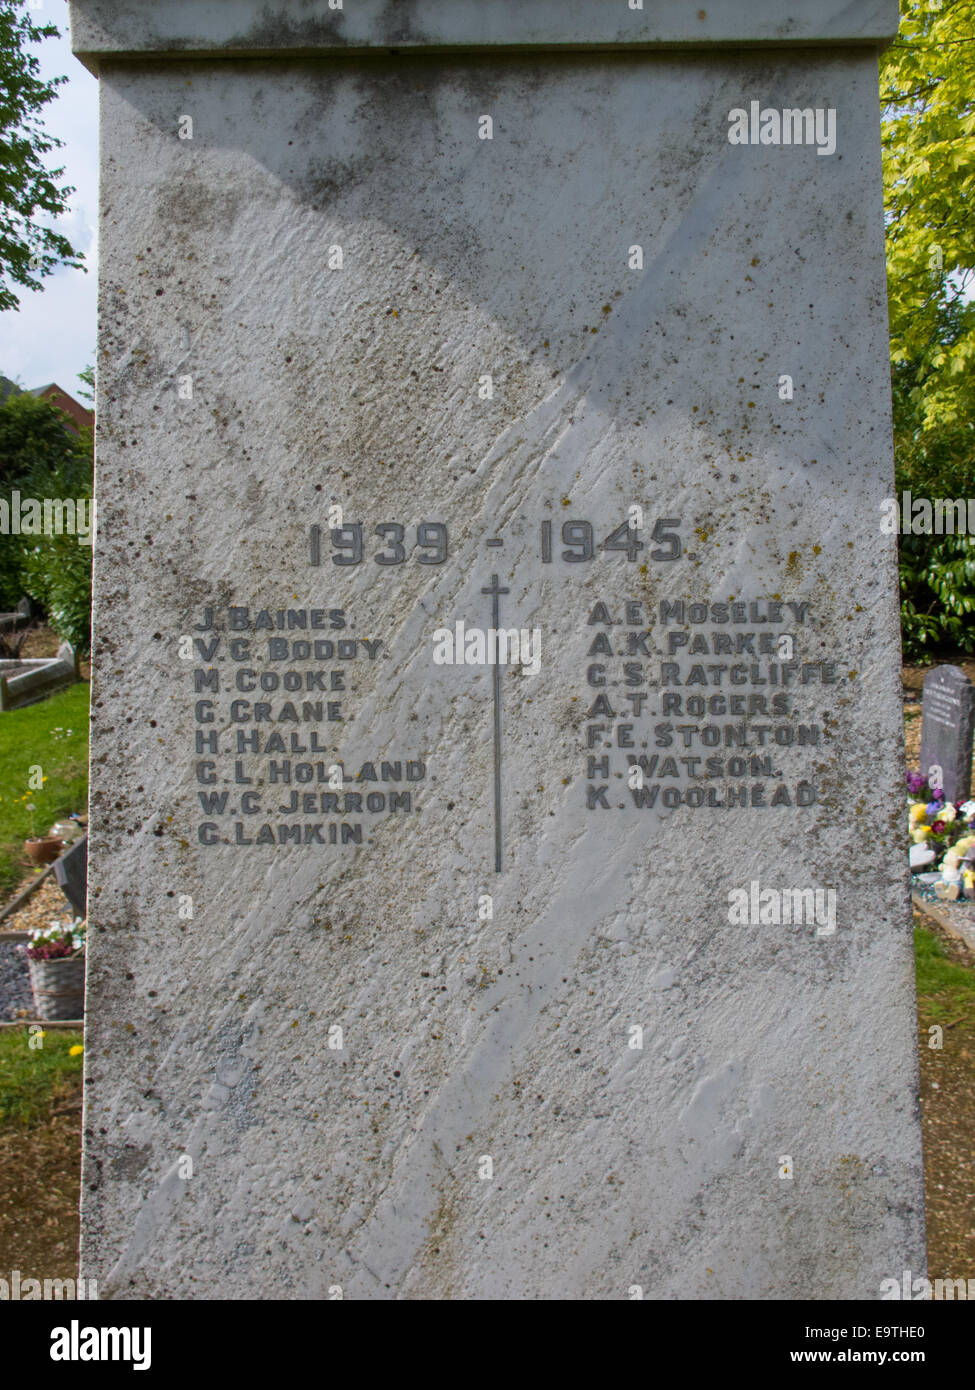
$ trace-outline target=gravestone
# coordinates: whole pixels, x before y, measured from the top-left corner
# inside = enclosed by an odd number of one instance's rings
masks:
[[[39,702],[79,681],[80,669],[78,657],[70,643],[62,641],[55,658],[0,659],[0,712],[17,709]]]
[[[960,668],[949,665],[933,667],[924,677],[922,700],[921,770],[932,787],[941,786],[948,802],[965,802],[971,795],[972,754],[975,737],[975,686]]]
[[[882,1280],[925,1268],[913,971],[903,846],[876,826],[901,814],[895,541],[874,524],[892,482],[876,53],[897,31],[897,3],[722,4],[387,3],[195,5],[73,0],[74,49],[100,78],[102,123],[98,467],[83,1272],[116,1297],[363,1298],[877,1298]]]
[[[32,613],[32,607],[31,600],[25,596],[18,603],[17,608],[11,611],[0,613],[0,633],[13,632],[25,626],[31,621]]]
[[[87,846],[88,838],[86,834],[67,849],[55,863],[54,868],[56,878],[75,915],[82,917],[86,917],[87,877]]]

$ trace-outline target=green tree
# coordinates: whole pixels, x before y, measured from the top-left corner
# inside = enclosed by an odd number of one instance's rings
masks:
[[[0,0],[0,310],[19,308],[16,286],[36,291],[41,288],[41,280],[62,263],[80,269],[82,257],[64,236],[43,223],[43,217],[55,218],[66,211],[73,188],[59,184],[64,168],[47,169],[44,158],[64,142],[46,133],[39,113],[56,95],[66,76],[44,81],[39,77],[40,64],[29,46],[46,37],[59,37],[59,30],[52,24],[38,26],[31,21],[26,0]]]
[[[75,433],[66,427],[64,414],[47,400],[27,393],[12,394],[0,406],[0,485],[9,505],[16,489],[23,498],[89,500],[92,495],[93,463],[92,432],[89,428]],[[42,607],[55,630],[83,653],[90,644],[91,544],[81,544],[75,534],[34,535],[0,533],[0,610],[11,610],[25,594]]]
[[[65,428],[64,417],[47,399],[23,392],[11,395],[0,406],[0,482],[5,488],[18,487],[24,491],[31,474],[36,472],[62,474],[69,489],[86,476],[90,479],[90,451],[81,433],[75,435]]]
[[[881,63],[881,91],[887,226],[887,252],[892,364],[909,364],[911,401],[919,428],[928,430],[969,418],[975,395],[975,307],[965,301],[975,275],[975,247],[972,236],[972,200],[975,193],[975,0],[901,0],[901,31]]]
[[[881,86],[896,479],[896,489],[929,499],[975,497],[975,306],[969,302],[975,271],[970,204],[975,183],[975,0],[901,0],[901,31],[881,63]],[[945,647],[975,652],[975,540],[968,536],[902,536],[900,566],[904,652],[908,660],[932,660]]]

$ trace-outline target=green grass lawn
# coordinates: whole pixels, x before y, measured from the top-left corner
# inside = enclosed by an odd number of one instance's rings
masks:
[[[23,854],[23,841],[33,833],[44,834],[55,820],[87,809],[89,692],[88,682],[80,682],[64,691],[23,709],[0,713],[0,903],[7,899],[28,866]],[[41,790],[28,788],[32,767],[40,766],[44,782]],[[28,803],[36,807],[32,826]]]
[[[915,928],[914,934],[918,997],[932,1021],[939,1023],[956,1021],[969,1015],[975,1005],[975,971],[951,961],[937,937],[923,928]]]
[[[52,1029],[32,1033],[26,1029],[0,1029],[0,1125],[26,1125],[46,1119],[50,1112],[51,1104],[74,1089],[83,1066],[83,1056],[80,1050],[71,1056],[71,1050],[82,1046],[82,1032]]]

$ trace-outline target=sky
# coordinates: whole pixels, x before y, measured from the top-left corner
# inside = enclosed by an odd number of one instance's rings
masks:
[[[74,187],[68,214],[54,224],[85,257],[86,272],[61,268],[43,280],[43,290],[35,293],[17,286],[20,309],[0,312],[0,373],[28,388],[56,382],[72,395],[78,396],[77,374],[95,359],[97,267],[97,111],[98,83],[70,51],[67,0],[31,0],[31,13],[35,24],[55,23],[62,37],[45,39],[37,46],[42,80],[66,74],[69,80],[41,113],[46,131],[64,140],[63,147],[48,154],[48,168],[64,166],[63,182]]]

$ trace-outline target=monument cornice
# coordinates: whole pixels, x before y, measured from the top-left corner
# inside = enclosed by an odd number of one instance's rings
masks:
[[[704,6],[688,0],[643,0],[643,9],[630,9],[626,0],[463,0],[345,0],[341,9],[331,8],[328,0],[222,0],[218,5],[202,5],[193,0],[70,0],[73,53],[96,75],[103,61],[222,58],[399,56],[417,52],[629,51],[802,46],[887,46],[896,35],[899,21],[898,0],[797,0],[785,7],[780,0],[711,0]]]

